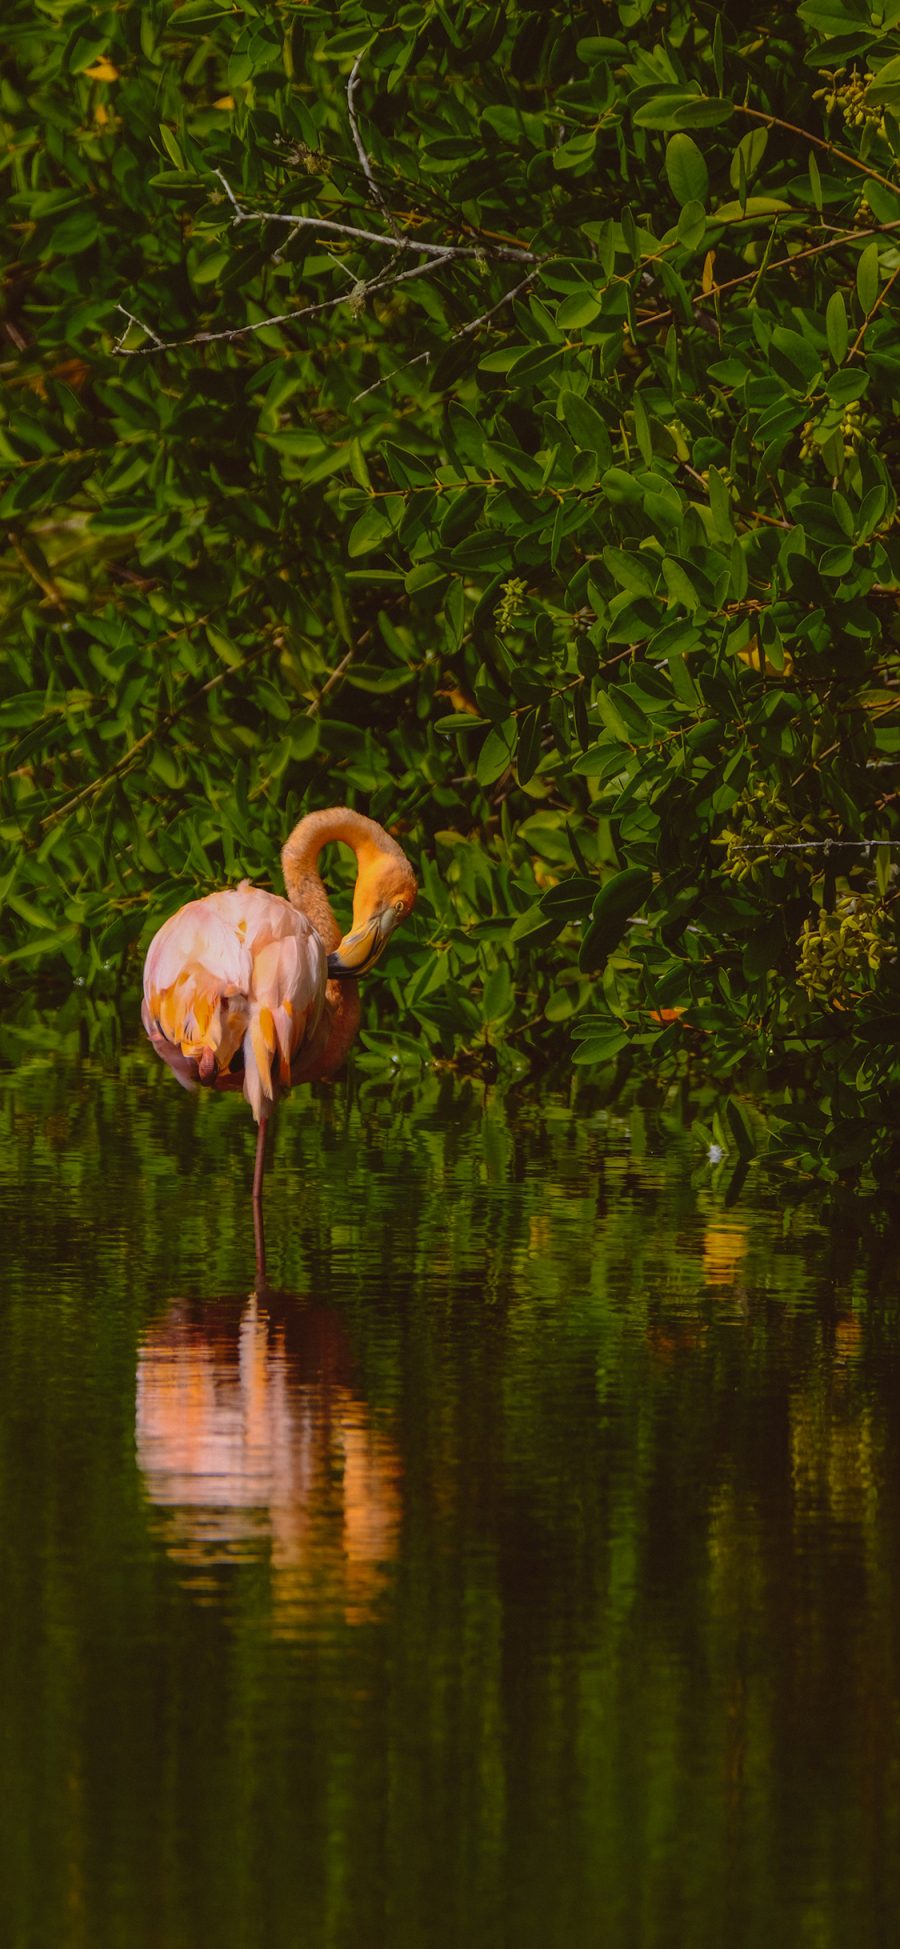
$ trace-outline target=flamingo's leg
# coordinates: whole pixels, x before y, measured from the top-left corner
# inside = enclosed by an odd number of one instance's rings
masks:
[[[262,1191],[265,1161],[267,1119],[262,1117],[259,1124],[252,1196],[256,1265],[256,1288],[258,1293],[262,1293],[266,1286],[265,1244],[262,1199]]]
[[[267,1123],[268,1118],[262,1115],[259,1123],[252,1195],[254,1204],[258,1204],[261,1199],[265,1165],[265,1158]]]
[[[267,1282],[263,1212],[261,1201],[253,1201],[253,1210],[256,1268],[256,1294],[260,1297],[265,1291]]]

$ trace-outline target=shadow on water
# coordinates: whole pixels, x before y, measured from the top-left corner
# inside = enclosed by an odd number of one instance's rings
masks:
[[[678,1102],[497,1094],[439,1078],[376,1080],[286,1104],[265,1195],[271,1282],[250,1295],[252,1131],[242,1105],[196,1103],[126,1050],[113,1067],[49,1061],[36,1043],[34,1061],[0,1082],[0,1185],[5,1221],[0,1347],[0,1941],[16,1949],[189,1949],[209,1939],[228,1949],[683,1949],[878,1946],[892,1938],[900,1895],[900,1293],[892,1213],[749,1175],[736,1204],[688,1138]]]

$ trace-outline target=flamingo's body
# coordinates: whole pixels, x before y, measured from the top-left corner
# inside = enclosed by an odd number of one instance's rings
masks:
[[[199,1082],[218,1088],[241,1087],[258,1123],[292,1079],[292,1069],[305,1049],[308,1058],[316,1042],[325,1007],[327,960],[324,944],[309,920],[283,899],[243,882],[238,888],[220,891],[187,904],[168,920],[154,938],[145,960],[142,1020],[154,1047],[187,1087]]]
[[[398,921],[411,910],[416,894],[415,877],[401,849],[378,824],[346,808],[332,808],[301,819],[282,851],[289,900],[244,883],[190,902],[164,923],[152,941],[145,962],[142,1019],[153,1046],[184,1085],[243,1091],[260,1128],[254,1196],[261,1190],[266,1118],[282,1090],[332,1074],[343,1062],[360,1020],[356,977],[374,964]],[[333,839],[353,846],[358,864],[351,931],[342,938],[316,866],[321,848]]]

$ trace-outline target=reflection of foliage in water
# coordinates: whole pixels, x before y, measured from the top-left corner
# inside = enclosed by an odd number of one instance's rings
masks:
[[[594,1942],[666,1941],[675,1915],[685,1941],[712,1946],[737,1911],[746,1944],[779,1934],[785,1908],[827,1946],[865,1939],[886,1876],[865,1845],[869,1822],[894,1822],[896,1438],[896,1251],[876,1210],[793,1204],[764,1187],[729,1211],[684,1146],[679,1108],[513,1097],[440,1079],[333,1089],[284,1106],[270,1189],[270,1253],[281,1283],[338,1317],[350,1351],[346,1382],[402,1468],[398,1543],[382,1592],[348,1634],[337,1605],[306,1632],[296,1616],[279,1638],[271,1568],[259,1553],[240,1556],[198,1607],[179,1565],[152,1545],[134,1453],[134,1385],[140,1345],[164,1333],[171,1294],[233,1293],[253,1261],[246,1184],[252,1138],[240,1105],[187,1099],[139,1052],[125,1052],[115,1071],[38,1061],[2,1087],[7,1292],[0,1328],[0,1530],[11,1623],[0,1642],[3,1885],[22,1940],[56,1937],[77,1891],[85,1945],[112,1913],[131,1942],[152,1912],[159,1940],[182,1942],[186,1904],[194,1931],[228,1944],[255,1940],[264,1855],[267,1942],[383,1942],[386,1915],[398,1944],[495,1941],[499,1915],[515,1943]]]

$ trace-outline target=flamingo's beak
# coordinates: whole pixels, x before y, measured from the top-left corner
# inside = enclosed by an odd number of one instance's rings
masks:
[[[389,906],[374,914],[365,922],[342,939],[337,949],[328,955],[328,973],[330,978],[356,977],[368,971],[381,954],[400,916],[395,906]]]

